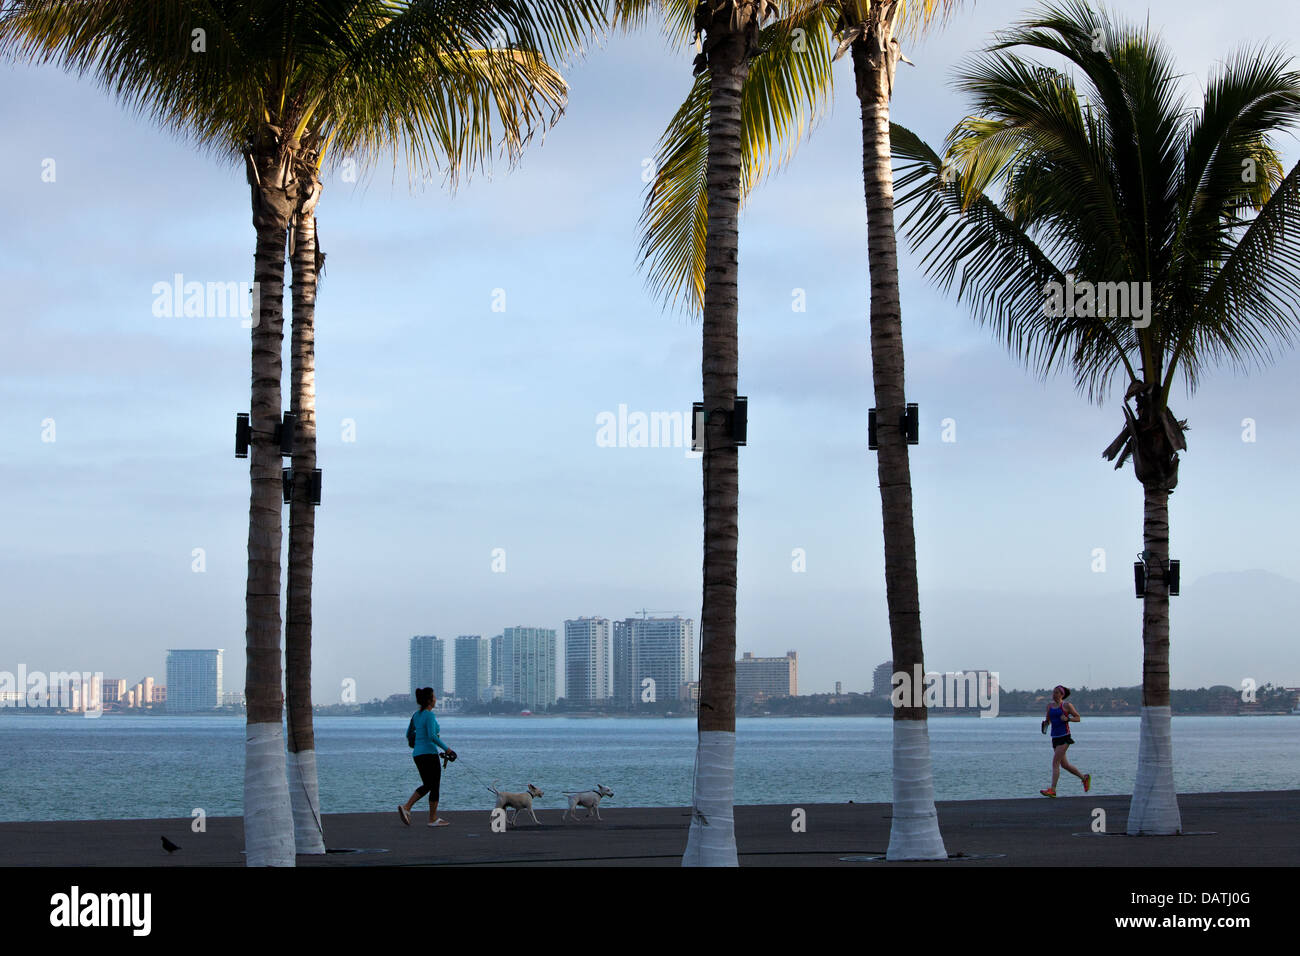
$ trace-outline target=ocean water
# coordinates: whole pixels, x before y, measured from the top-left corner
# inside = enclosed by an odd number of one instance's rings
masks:
[[[213,817],[242,814],[244,722],[242,717],[134,717],[106,715],[98,719],[44,715],[0,717],[0,821],[183,817],[199,807]],[[441,809],[491,809],[494,799],[485,786],[498,778],[501,789],[520,791],[531,781],[546,793],[534,806],[542,813],[568,807],[560,791],[587,789],[601,783],[615,790],[612,806],[689,806],[696,730],[694,719],[460,717],[441,716],[442,739],[462,757],[443,772]],[[737,721],[736,800],[744,805],[890,801],[891,720],[876,718],[756,718]],[[1300,717],[1175,717],[1173,724],[1176,785],[1180,792],[1298,789],[1300,781]],[[1050,782],[1051,748],[1035,717],[933,717],[929,722],[937,800],[1033,797]],[[322,809],[326,812],[390,811],[420,783],[404,737],[408,717],[319,718],[315,725]],[[1094,793],[1130,794],[1138,751],[1138,717],[1089,718],[1074,728],[1069,760],[1094,778]],[[1064,796],[1083,792],[1079,780],[1063,772],[1058,789]]]

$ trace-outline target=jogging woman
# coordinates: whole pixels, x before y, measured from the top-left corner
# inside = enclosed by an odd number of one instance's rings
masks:
[[[1057,685],[1053,690],[1053,698],[1040,729],[1045,733],[1050,725],[1053,751],[1051,788],[1039,791],[1043,796],[1056,797],[1056,787],[1060,771],[1063,768],[1081,779],[1085,793],[1090,790],[1091,775],[1082,773],[1067,761],[1066,754],[1069,746],[1074,743],[1068,726],[1069,722],[1079,722],[1081,718],[1074,706],[1066,701],[1071,691],[1062,685]]]
[[[438,748],[448,752],[454,760],[455,754],[439,738],[439,727],[433,712],[436,702],[435,694],[431,687],[417,689],[415,697],[420,709],[412,716],[407,735],[414,734],[413,758],[422,780],[422,785],[416,789],[408,801],[397,808],[403,823],[409,826],[411,821],[410,812],[414,804],[427,794],[429,798],[429,827],[440,827],[449,825],[449,821],[438,818],[437,813],[440,790],[441,765],[439,761]]]

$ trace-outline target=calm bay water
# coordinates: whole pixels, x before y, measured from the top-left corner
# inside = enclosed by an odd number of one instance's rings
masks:
[[[43,715],[0,718],[0,821],[188,817],[196,806],[217,817],[242,814],[244,720],[238,717],[132,717],[107,715],[98,719]],[[494,802],[484,785],[499,777],[501,789],[521,790],[531,781],[547,792],[535,805],[540,810],[562,811],[568,804],[559,791],[587,789],[600,782],[616,791],[611,806],[689,806],[696,726],[692,719],[493,718],[444,716],[442,738],[463,757],[444,771],[441,806],[446,810],[490,809]],[[891,720],[871,718],[762,718],[737,721],[736,799],[739,804],[890,801]],[[1176,784],[1180,792],[1300,789],[1300,717],[1177,717],[1173,723]],[[1033,797],[1050,782],[1050,743],[1039,732],[1039,717],[938,718],[929,721],[938,800]],[[324,812],[389,811],[419,783],[404,736],[408,717],[318,718],[316,732],[321,798]],[[1090,718],[1076,728],[1070,761],[1094,777],[1094,793],[1131,793],[1138,749],[1138,717]],[[1063,796],[1083,792],[1078,780],[1063,772],[1059,789]]]

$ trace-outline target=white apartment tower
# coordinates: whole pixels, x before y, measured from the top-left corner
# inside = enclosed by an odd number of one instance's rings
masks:
[[[455,695],[463,700],[473,703],[479,702],[491,682],[490,642],[478,635],[463,635],[456,638],[454,667],[455,681]]]
[[[444,682],[445,642],[433,635],[414,636],[410,640],[409,669],[410,673],[410,688],[412,695],[419,688],[432,687],[437,698],[444,697]]]
[[[547,709],[556,702],[557,650],[555,629],[516,626],[504,628],[500,639],[499,682],[503,687],[504,698],[518,703],[530,710]]]
[[[567,701],[591,704],[604,703],[610,696],[609,656],[610,634],[610,620],[598,617],[581,617],[575,620],[565,620],[565,696]]]
[[[676,616],[669,618],[630,618],[614,623],[614,678],[613,697],[616,705],[636,709],[652,694],[655,702],[677,699],[682,686],[695,680],[695,650],[692,620]]]

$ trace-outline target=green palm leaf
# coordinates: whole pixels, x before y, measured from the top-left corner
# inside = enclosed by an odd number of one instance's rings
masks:
[[[670,306],[699,314],[703,305],[707,214],[706,182],[709,78],[707,72],[697,75],[685,100],[670,121],[656,149],[654,178],[648,191],[641,221],[641,249],[648,285]],[[820,116],[831,96],[831,12],[824,6],[766,27],[760,35],[760,53],[753,61],[742,94],[741,200],[767,175],[785,165]]]

